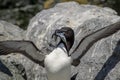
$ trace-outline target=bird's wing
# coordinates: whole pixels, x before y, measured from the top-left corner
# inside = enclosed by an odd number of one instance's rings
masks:
[[[79,43],[72,53],[71,56],[73,59],[73,63],[72,64],[77,66],[79,64],[80,60],[86,53],[94,43],[101,39],[109,36],[113,34],[119,30],[120,30],[120,21],[119,21],[115,23],[107,26],[96,31],[84,37]]]
[[[45,57],[45,55],[40,53],[42,52],[35,46],[33,42],[29,41],[15,41],[10,40],[6,41],[0,41],[0,55],[6,55],[12,53],[20,53],[27,57],[36,63],[41,64],[39,65],[43,66],[43,62]]]

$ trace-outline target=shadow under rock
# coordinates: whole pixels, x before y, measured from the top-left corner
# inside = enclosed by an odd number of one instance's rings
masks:
[[[77,72],[76,74],[74,74],[71,78],[71,80],[76,80],[76,78],[78,74]]]
[[[113,52],[113,53],[108,59],[105,63],[102,68],[98,73],[94,80],[104,80],[105,78],[108,74],[117,64],[120,60],[120,40],[119,40]]]
[[[0,71],[12,77],[13,75],[7,67],[0,61]]]

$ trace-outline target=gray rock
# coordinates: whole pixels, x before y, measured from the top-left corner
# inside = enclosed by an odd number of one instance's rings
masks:
[[[20,40],[24,38],[24,36],[23,36],[25,32],[21,29],[19,27],[7,22],[0,20],[0,33],[1,37],[0,35],[0,41],[7,40]]]
[[[9,54],[11,55],[4,56],[0,56],[0,80],[25,80],[25,78],[24,78],[26,74],[25,73],[24,67],[22,66],[21,65],[19,62],[20,61],[23,59],[19,58],[20,56],[19,54],[15,55],[17,54]],[[23,40],[24,36],[23,35],[25,32],[17,26],[14,25],[10,23],[4,21],[0,21],[0,41],[9,40]],[[16,57],[19,56],[18,58]],[[15,57],[17,58],[14,58]]]
[[[41,0],[0,0],[0,19],[5,20],[14,24],[15,24],[24,29],[26,29],[30,18],[31,18],[38,12],[42,9],[43,9],[43,1]]]
[[[17,68],[10,62],[9,61],[0,59],[0,80],[25,80]]]
[[[32,18],[29,24],[26,35],[26,39],[34,42],[40,50],[44,51],[44,52],[49,54],[50,51],[54,49],[51,45],[51,44],[55,45],[57,43],[54,43],[51,39],[51,35],[54,31],[55,29],[63,27],[70,27],[74,29],[75,33],[75,39],[76,39],[73,47],[71,51],[75,48],[80,40],[85,36],[95,31],[113,23],[119,20],[120,20],[120,18],[115,11],[109,8],[105,7],[103,8],[92,5],[80,5],[77,3],[73,2],[70,2],[66,3],[62,3],[58,4],[53,8],[41,11],[36,16]],[[72,67],[72,74],[76,73],[78,71],[79,73],[77,77],[77,80],[104,80],[105,77],[105,80],[116,80],[120,78],[119,69],[120,69],[120,65],[116,63],[120,62],[119,61],[118,59],[112,58],[110,57],[114,51],[115,48],[117,43],[120,38],[120,31],[110,36],[99,41],[90,48],[90,49],[83,58],[82,57],[81,64],[76,68]],[[35,79],[37,79],[40,77],[37,77],[44,73],[39,74],[33,74],[36,75]],[[34,64],[34,68],[38,71],[36,71],[36,73],[40,73],[40,70],[36,69],[36,68]],[[112,64],[107,64],[105,67],[104,64],[112,62],[114,63]],[[108,71],[106,71],[105,73],[104,68]],[[112,68],[108,67],[111,66],[112,66]],[[40,78],[41,79],[39,80],[44,80],[42,79]],[[103,70],[102,67],[104,67]]]
[[[36,5],[32,5],[28,4],[30,5],[25,4],[26,6],[21,7],[17,8],[19,7],[14,8],[2,9],[0,11],[1,15],[0,13],[0,18],[1,20],[5,20],[12,23],[13,24],[19,25],[21,28],[26,29],[30,18],[31,18],[38,12],[43,8],[42,6],[37,4]],[[27,3],[24,1],[25,0],[18,2],[18,4],[21,2],[22,2],[21,4],[25,5],[23,3]],[[15,2],[14,0],[13,2]]]

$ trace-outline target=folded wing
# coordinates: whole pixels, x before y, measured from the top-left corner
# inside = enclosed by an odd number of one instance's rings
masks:
[[[0,55],[6,55],[12,53],[18,53],[22,54],[27,57],[31,60],[35,62],[36,63],[41,64],[39,65],[44,66],[43,62],[45,57],[45,55],[40,53],[42,52],[35,46],[33,42],[29,41],[17,41],[9,40],[7,41],[0,41]]]
[[[71,56],[73,59],[73,63],[72,64],[77,66],[79,63],[81,58],[83,57],[93,44],[99,40],[101,40],[101,39],[109,36],[113,34],[119,30],[120,30],[120,21],[117,22],[111,25],[109,25],[94,32],[84,37],[79,43],[72,53]]]

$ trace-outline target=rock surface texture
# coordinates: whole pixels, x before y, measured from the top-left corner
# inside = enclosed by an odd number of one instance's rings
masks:
[[[80,5],[77,3],[73,2],[69,2],[67,3],[62,3],[58,4],[53,8],[41,11],[36,16],[31,19],[27,29],[28,30],[24,31],[18,28],[14,28],[17,30],[12,29],[8,27],[9,28],[5,27],[11,25],[2,24],[1,26],[2,22],[0,22],[0,28],[0,33],[4,33],[8,34],[13,37],[13,38],[6,36],[5,39],[1,39],[3,40],[13,40],[15,39],[20,40],[24,39],[33,41],[39,49],[43,51],[45,53],[49,54],[51,50],[55,49],[52,45],[56,44],[55,42],[51,40],[51,36],[55,29],[63,27],[71,27],[75,32],[75,42],[73,47],[71,51],[75,48],[80,40],[85,36],[95,31],[113,23],[117,22],[120,18],[115,11],[109,8],[103,8],[91,5]],[[75,73],[79,72],[79,73],[76,80],[119,80],[120,78],[120,62],[119,64],[120,58],[120,49],[117,43],[120,39],[120,31],[118,31],[118,32],[108,37],[101,40],[94,44],[82,59],[80,65],[77,67],[72,67],[72,71],[71,75],[75,74]],[[4,56],[0,57],[1,58],[5,60],[7,59],[8,60],[20,63],[21,64],[25,67],[25,70],[27,77],[28,80],[47,80],[45,71],[42,67],[37,64],[34,63],[25,57],[21,55],[14,55],[12,54],[8,57]],[[13,33],[12,34],[8,32],[9,31]],[[6,31],[6,29],[8,29],[8,31]],[[116,55],[112,54],[117,54],[117,57]],[[1,29],[5,29],[3,30],[1,30]],[[15,27],[14,25],[13,28]],[[11,79],[6,79],[9,80]]]
[[[25,80],[26,76],[25,78],[26,75],[25,70],[21,63],[19,61],[23,60],[19,58],[16,57],[19,56],[20,58],[20,55],[12,54],[9,55],[5,56],[0,56],[0,80]],[[14,25],[10,23],[4,21],[0,21],[0,41],[9,40],[19,40],[23,39],[23,35],[21,35],[25,32],[17,26]]]
[[[38,12],[43,9],[43,5],[42,7],[43,1],[41,0],[34,0],[36,1],[30,0],[19,0],[21,1],[17,0],[12,0],[14,1],[8,0],[0,0],[0,18],[1,20],[5,20],[14,24],[19,25],[19,27],[20,27],[24,29],[28,28],[27,27],[27,23],[28,24],[30,17],[31,19],[33,15],[34,16],[36,12]]]

